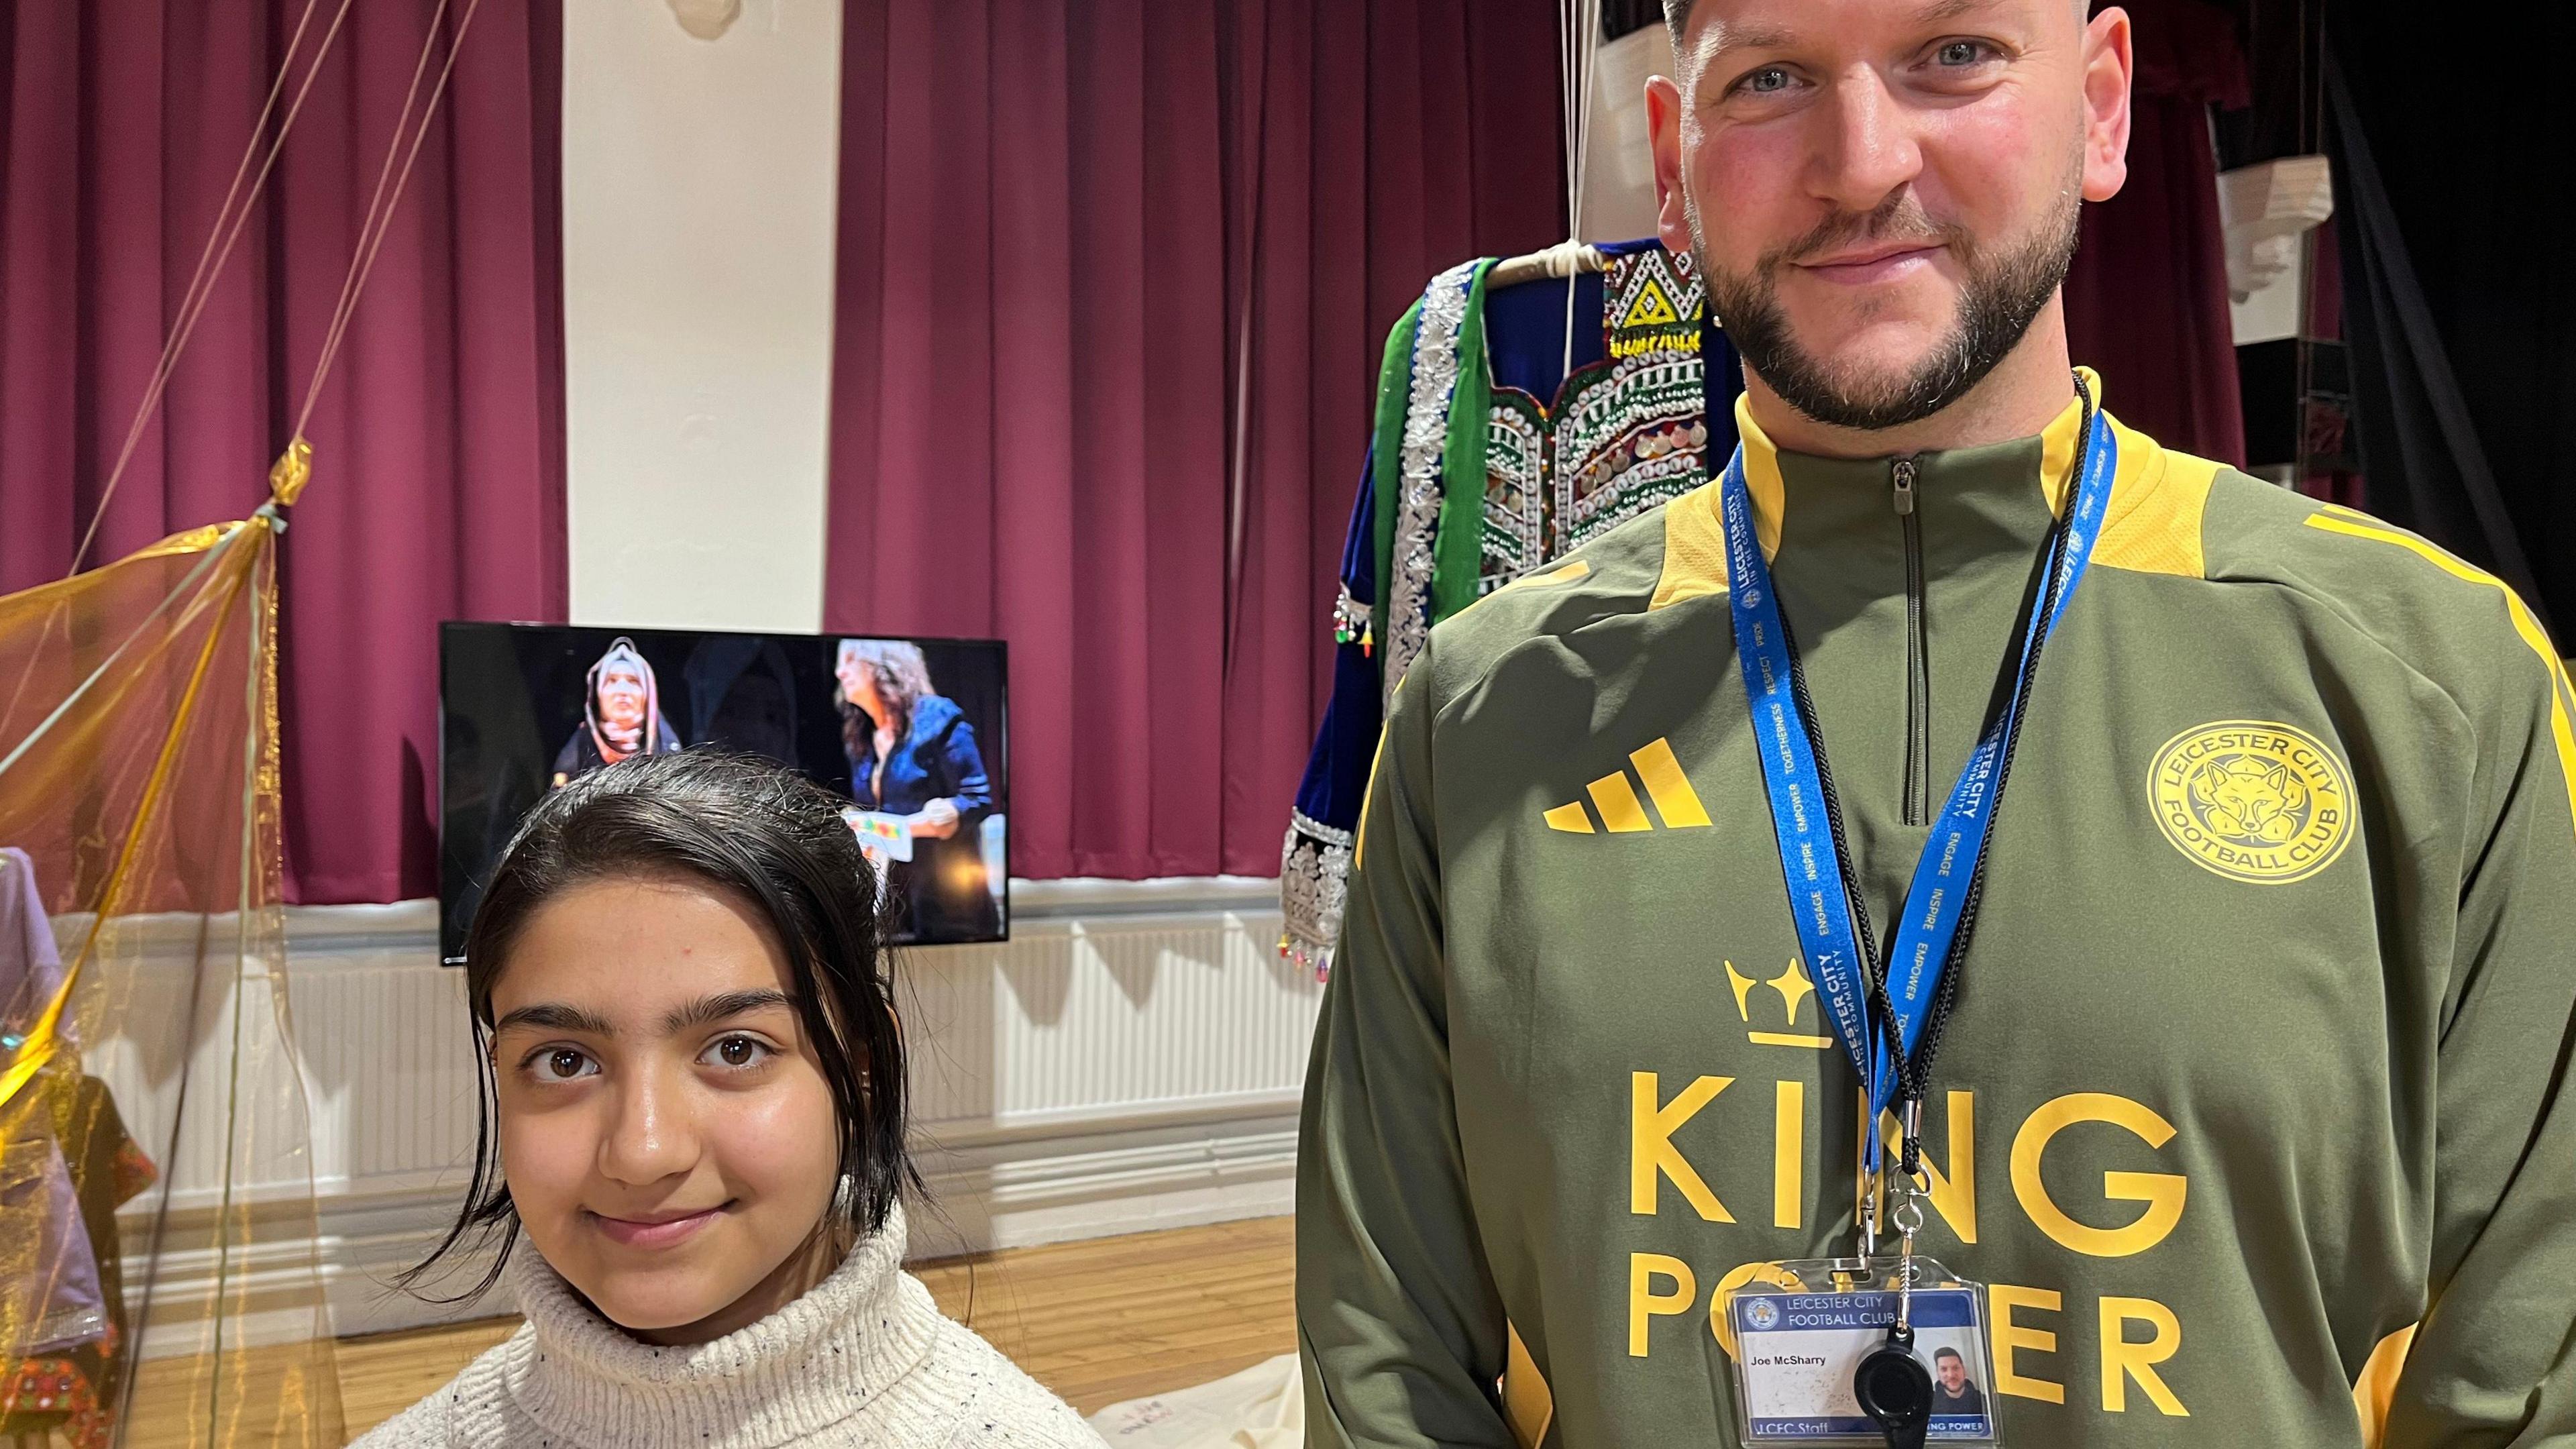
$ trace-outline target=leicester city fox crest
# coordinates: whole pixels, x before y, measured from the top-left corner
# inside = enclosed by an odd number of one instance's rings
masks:
[[[2335,752],[2315,736],[2287,724],[2225,720],[2183,731],[2158,751],[2149,784],[2153,807],[2164,835],[2187,856],[2218,875],[2252,884],[2281,884],[2309,878],[2339,857],[2350,837],[2349,771]]]

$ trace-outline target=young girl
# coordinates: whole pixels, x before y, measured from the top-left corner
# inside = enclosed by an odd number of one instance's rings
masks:
[[[432,1395],[359,1441],[370,1449],[422,1446],[719,1449],[729,1446],[1099,1445],[1081,1418],[968,1329],[942,1316],[922,1283],[904,1273],[904,1061],[864,861],[835,796],[752,756],[694,751],[631,757],[554,791],[525,819],[484,893],[467,941],[467,990],[491,1073],[468,1204],[432,1264],[477,1232],[530,1242],[483,1281],[508,1273],[527,1325]]]

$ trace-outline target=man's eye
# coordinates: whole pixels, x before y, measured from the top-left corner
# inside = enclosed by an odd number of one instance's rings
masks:
[[[734,1069],[741,1069],[757,1065],[768,1058],[772,1050],[768,1045],[754,1038],[739,1035],[723,1037],[711,1044],[703,1058],[712,1064]]]
[[[1742,89],[1751,94],[1775,94],[1786,89],[1790,83],[1790,76],[1783,68],[1767,67],[1750,73],[1739,83]]]
[[[1993,48],[1983,42],[1971,40],[1955,40],[1942,45],[1936,53],[1937,62],[1946,67],[1963,67],[1977,64],[1991,58]]]

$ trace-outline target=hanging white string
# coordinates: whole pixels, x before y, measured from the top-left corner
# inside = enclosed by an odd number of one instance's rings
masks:
[[[451,77],[464,38],[479,8],[480,0],[467,0],[454,27],[438,77],[414,124],[412,112],[430,56],[436,48],[448,1],[441,0],[429,23],[422,51],[363,225],[359,242],[290,437],[300,439],[342,344],[364,286],[390,229],[391,222]],[[393,172],[395,154],[403,155],[399,173]],[[408,147],[404,146],[406,125],[411,127]]]
[[[1230,470],[1223,668],[1230,678],[1243,611],[1240,604],[1253,426],[1254,340],[1256,328],[1264,184],[1266,172],[1266,114],[1270,7],[1264,5],[1250,28],[1259,53],[1247,114],[1251,166],[1245,197],[1243,288],[1237,340],[1233,446]]]
[[[242,181],[252,156],[260,154],[260,137],[294,63],[318,0],[307,0],[208,240],[155,369],[66,577],[78,573],[138,444],[163,395],[176,364],[282,150],[283,145],[348,14],[352,0],[341,0],[245,192]],[[481,0],[469,0],[454,30],[437,82],[413,124],[413,114],[429,59],[436,49],[448,0],[438,0],[361,232],[291,437],[300,438],[334,360],[454,68],[457,52]],[[41,653],[41,642],[22,674],[0,719],[13,717]],[[59,624],[66,610],[58,605],[43,627],[48,633]],[[398,174],[393,166],[396,155],[403,157]]]
[[[1584,188],[1587,168],[1589,124],[1596,61],[1602,27],[1601,0],[1559,0],[1561,84],[1564,108],[1565,170],[1568,192],[1569,252],[1581,245]],[[1575,305],[1580,267],[1569,265],[1566,280],[1560,386],[1573,369]]]
[[[1577,122],[1574,126],[1574,151],[1565,167],[1575,191],[1566,207],[1566,225],[1570,240],[1581,243],[1584,236],[1584,198],[1592,171],[1592,100],[1595,96],[1595,72],[1600,69],[1600,50],[1602,46],[1602,0],[1573,0],[1581,23],[1582,45],[1577,53]]]
[[[341,0],[305,67],[303,77],[263,154],[261,139],[294,68],[319,0],[306,0],[213,222],[152,373],[64,578],[76,576],[94,543],[122,479],[163,396],[178,359],[277,160],[285,140],[349,12],[351,0]],[[67,617],[67,604],[51,609],[5,708],[0,708],[0,722],[14,718],[48,640]],[[255,177],[250,171],[254,157],[261,161]]]
[[[124,474],[160,402],[180,354],[211,297],[214,283],[229,257],[278,158],[287,137],[348,14],[352,0],[341,0],[309,61],[291,102],[262,156],[260,138],[294,63],[318,0],[307,0],[240,162],[218,212],[167,339],[65,577],[78,573],[106,515]],[[253,156],[261,156],[260,168],[244,193],[242,183]]]

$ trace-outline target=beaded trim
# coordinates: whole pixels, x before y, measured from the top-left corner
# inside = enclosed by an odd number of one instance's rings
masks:
[[[1345,583],[1337,587],[1337,595],[1332,612],[1332,633],[1337,645],[1357,643],[1366,656],[1374,651],[1372,608],[1356,600]]]
[[[1547,432],[1544,419],[1526,410],[1531,404],[1509,393],[1497,393],[1491,408],[1488,434],[1487,467],[1479,593],[1488,593],[1540,564],[1547,555]]]
[[[1349,871],[1356,833],[1334,828],[1292,809],[1291,825],[1284,842],[1281,871],[1281,898],[1284,932],[1279,944],[1282,956],[1314,969],[1319,979],[1327,974],[1346,914]]]
[[[1485,543],[1479,592],[1488,592],[1521,573],[1553,562],[1620,524],[1703,484],[1708,476],[1699,330],[1707,293],[1689,257],[1648,247],[1614,258],[1604,282],[1603,326],[1607,357],[1564,381],[1553,404],[1513,391],[1497,389],[1489,427]]]
[[[1607,355],[1614,360],[1659,353],[1698,352],[1700,319],[1705,305],[1705,286],[1690,255],[1653,247],[1622,255],[1612,262],[1605,292],[1605,336]]]
[[[1655,505],[1683,495],[1706,481],[1705,454],[1709,428],[1704,417],[1703,364],[1699,356],[1652,353],[1620,361],[1579,390],[1556,421],[1553,553],[1566,553]]]
[[[1482,259],[1459,264],[1435,277],[1423,294],[1414,338],[1399,468],[1400,497],[1392,542],[1382,697],[1389,711],[1402,676],[1427,642],[1437,526],[1443,498],[1443,462],[1450,401],[1459,371],[1458,343],[1472,283]]]

